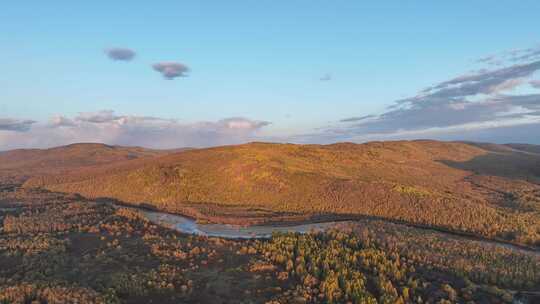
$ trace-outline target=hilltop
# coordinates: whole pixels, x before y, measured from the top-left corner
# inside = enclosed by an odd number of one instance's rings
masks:
[[[22,149],[0,152],[0,179],[6,180],[13,179],[21,181],[36,175],[53,174],[57,174],[64,173],[70,170],[79,170],[86,167],[103,165],[136,159],[152,157],[169,153],[170,151],[155,150],[138,147],[131,147],[113,146],[97,143],[78,143],[69,145],[47,149]]]
[[[429,141],[396,141],[361,144],[343,143],[328,145],[304,145],[257,143],[194,150],[73,170],[62,175],[30,178],[25,187],[41,187],[53,191],[77,193],[89,198],[110,198],[126,203],[147,206],[171,212],[190,215],[202,220],[238,223],[258,223],[266,221],[310,219],[349,218],[366,216],[467,233],[533,245],[540,245],[540,156],[515,146]]]

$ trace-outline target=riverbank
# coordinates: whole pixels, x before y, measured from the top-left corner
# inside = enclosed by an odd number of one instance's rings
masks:
[[[117,291],[116,296],[133,302],[143,289],[147,296],[139,303],[146,303],[151,298],[161,297],[159,302],[216,303],[216,299],[233,299],[249,285],[250,290],[262,290],[252,294],[253,299],[264,299],[261,303],[277,297],[287,302],[297,297],[291,292],[314,287],[321,290],[324,280],[331,280],[315,269],[335,264],[320,263],[309,266],[304,261],[315,261],[317,257],[326,257],[333,262],[344,254],[351,254],[341,262],[357,260],[352,265],[358,276],[367,279],[366,293],[378,297],[382,295],[376,287],[382,278],[387,286],[390,282],[398,292],[397,296],[414,295],[435,303],[449,291],[456,292],[456,302],[497,303],[503,298],[510,301],[527,291],[533,298],[540,279],[540,257],[533,253],[498,244],[473,240],[449,234],[371,219],[343,222],[329,222],[319,228],[326,233],[308,234],[310,228],[264,226],[246,227],[218,224],[203,224],[192,219],[160,212],[143,211],[136,208],[112,207],[108,203],[80,200],[50,201],[43,199],[40,203],[26,202],[15,210],[0,211],[0,266],[0,278],[12,278],[14,272],[21,282],[42,283],[34,273],[43,273],[49,265],[61,265],[43,280],[54,283],[54,288],[65,288],[64,282],[71,282],[102,294],[112,289]],[[124,282],[147,282],[155,279],[156,274],[168,277],[173,273],[176,281],[160,289],[149,286],[142,289]],[[306,285],[307,270],[311,276],[322,279],[315,285]],[[361,265],[367,258],[377,263],[367,267]],[[288,229],[282,233],[268,236],[277,229]],[[223,285],[229,282],[241,282],[239,286]],[[345,268],[337,266],[331,270],[337,273]],[[14,283],[8,283],[6,288],[18,288]],[[381,277],[378,269],[385,269],[385,277]],[[265,290],[270,286],[282,288]],[[168,294],[167,298],[161,298],[162,293]],[[74,271],[84,275],[72,275]],[[386,295],[395,295],[391,290]]]
[[[148,220],[157,224],[185,233],[213,237],[220,237],[234,239],[269,238],[274,233],[282,233],[293,232],[304,233],[314,231],[325,231],[329,229],[339,227],[344,228],[348,226],[358,224],[369,225],[369,223],[378,221],[410,228],[419,229],[429,232],[435,232],[451,237],[500,246],[520,251],[526,253],[530,253],[540,257],[540,251],[536,248],[497,239],[491,239],[466,233],[395,221],[380,218],[365,216],[354,216],[334,217],[330,220],[323,217],[314,218],[301,222],[272,222],[266,225],[238,225],[215,223],[199,223],[196,218],[175,214],[153,210],[125,204],[112,204],[118,207],[123,207],[137,210],[146,216]]]

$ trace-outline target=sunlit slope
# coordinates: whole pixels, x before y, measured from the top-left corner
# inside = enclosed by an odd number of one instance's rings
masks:
[[[333,215],[369,215],[420,224],[476,233],[530,243],[537,242],[540,225],[537,178],[534,171],[526,171],[518,179],[510,162],[501,167],[500,163],[514,160],[513,151],[495,153],[470,144],[429,141],[374,142],[366,144],[302,145],[256,143],[189,151],[144,161],[132,161],[129,167],[117,168],[113,166],[48,178],[30,180],[25,186],[40,186],[51,190],[78,193],[91,198],[108,197],[135,204],[146,203],[168,211],[181,212],[185,205],[205,205],[212,204],[263,208],[277,211]],[[518,159],[534,166],[539,160],[535,155]],[[485,160],[497,164],[493,170]],[[505,176],[507,170],[511,176]],[[490,176],[484,174],[486,169]]]
[[[5,177],[9,176],[14,178],[21,179],[37,175],[46,174],[55,174],[68,171],[79,170],[84,167],[88,167],[113,163],[124,161],[161,155],[167,152],[136,147],[130,147],[112,146],[95,143],[80,143],[48,149],[24,149],[0,152],[0,177]]]

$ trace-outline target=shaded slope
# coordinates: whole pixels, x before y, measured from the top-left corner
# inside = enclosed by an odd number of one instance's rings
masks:
[[[514,144],[507,144],[507,146],[511,147],[514,149],[528,152],[533,153],[540,154],[540,147],[539,145],[523,144],[518,144],[512,143]]]
[[[524,144],[509,144],[501,145],[486,143],[469,143],[490,152],[470,159],[464,162],[446,161],[442,161],[453,167],[474,172],[478,174],[496,176],[513,179],[529,181],[535,183],[540,183],[540,155],[534,151],[540,151],[540,146]]]
[[[135,160],[121,166],[112,165],[68,174],[61,176],[31,179],[25,186],[32,187],[39,186],[56,191],[78,193],[91,198],[108,197],[135,204],[145,203],[170,212],[189,213],[201,218],[202,214],[215,214],[225,207],[227,218],[243,212],[258,210],[312,215],[316,217],[365,215],[483,235],[526,243],[534,243],[539,240],[540,224],[540,187],[532,182],[539,176],[533,171],[506,176],[490,167],[499,165],[497,158],[491,159],[492,155],[511,155],[506,161],[513,161],[513,151],[495,153],[471,144],[429,141],[376,142],[365,144],[301,145],[256,143],[190,151],[146,160]],[[468,167],[469,162],[487,157],[490,161],[475,163],[474,170]],[[505,164],[512,172],[521,170],[520,164]],[[539,160],[536,156],[528,155],[527,161],[534,165]]]

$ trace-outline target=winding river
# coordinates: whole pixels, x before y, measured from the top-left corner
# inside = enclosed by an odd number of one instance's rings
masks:
[[[247,239],[254,238],[269,238],[275,232],[294,232],[305,233],[313,231],[323,231],[328,229],[333,226],[336,222],[314,223],[310,223],[287,226],[239,226],[223,224],[201,224],[190,218],[182,216],[159,212],[138,209],[147,219],[154,223],[168,227],[184,233],[213,237],[234,238],[236,239],[241,238]]]
[[[338,224],[345,224],[358,222],[353,220],[347,221],[335,221],[316,223],[309,223],[286,226],[259,225],[257,226],[239,226],[224,224],[204,224],[198,223],[193,219],[184,216],[171,214],[157,211],[150,211],[143,208],[120,206],[126,208],[132,208],[139,211],[150,221],[156,224],[184,233],[212,237],[219,237],[235,239],[269,238],[274,232],[295,232],[302,233],[324,231],[336,226]],[[540,257],[540,251],[532,249],[523,248],[513,244],[490,240],[460,236],[461,235],[455,235],[449,232],[443,232],[432,229],[420,228],[448,235],[457,238],[469,239],[472,241],[493,246],[499,246]]]
[[[136,210],[143,214],[145,218],[154,223],[183,233],[211,237],[218,237],[236,239],[270,238],[273,233],[280,232],[284,233],[289,232],[307,233],[312,232],[325,231],[340,224],[355,223],[354,220],[299,224],[287,226],[259,225],[253,226],[240,226],[224,224],[204,224],[198,223],[193,219],[188,217],[156,211],[152,211],[137,207],[112,204],[116,208],[127,208]],[[432,229],[418,227],[418,228],[432,231],[448,235],[457,238],[462,238],[488,245],[495,246],[499,246],[540,257],[540,251],[534,249],[495,240],[490,240],[465,236],[449,232],[443,232]],[[7,208],[0,208],[0,211],[7,212],[14,211],[18,208],[9,207]]]

